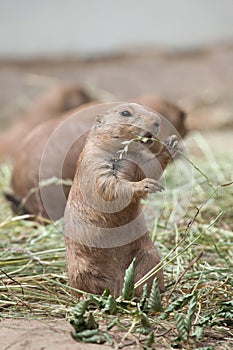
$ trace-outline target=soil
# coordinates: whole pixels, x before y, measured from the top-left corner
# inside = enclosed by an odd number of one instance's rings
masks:
[[[38,320],[10,319],[5,319],[0,322],[0,336],[1,350],[51,350],[82,350],[109,349],[109,347],[104,345],[90,344],[84,344],[78,343],[71,338],[70,333],[73,330],[67,321],[63,320],[58,321],[50,320],[42,321]]]
[[[19,319],[3,319],[0,323],[0,349],[3,350],[85,350],[103,350],[112,349],[111,345],[104,345],[79,343],[73,340],[70,333],[73,329],[67,321],[63,320],[45,319],[47,320]],[[198,347],[205,347],[214,346],[214,350],[231,350],[233,346],[233,340],[227,339],[225,338],[224,331],[211,330],[206,332],[205,340],[198,344],[196,341],[190,340],[190,345],[187,347],[182,347],[178,349],[194,349]],[[170,349],[169,345],[169,336],[176,337],[170,331],[169,334],[165,334],[155,339],[154,349],[165,350]],[[136,341],[132,338],[124,342],[124,346],[118,349],[122,348],[125,350],[142,350],[142,346],[136,343]],[[125,334],[118,333],[116,338],[120,341]]]
[[[0,62],[0,126],[4,128],[25,112],[36,96],[58,82],[74,82],[87,85],[107,100],[122,100],[142,94],[153,92],[180,104],[189,113],[188,124],[191,132],[186,141],[190,152],[203,157],[203,151],[197,144],[197,140],[201,139],[206,148],[216,156],[232,153],[233,141],[233,46],[227,45],[184,54],[167,54],[163,52],[147,52],[139,55],[127,54],[97,60],[81,61],[75,59],[69,60],[45,61]],[[39,350],[106,349],[110,346],[82,344],[75,342],[70,335],[71,327],[67,321],[14,319],[1,319],[0,326],[0,349],[7,350]],[[214,345],[216,350],[230,349],[232,345],[229,340],[225,340],[216,334],[210,333],[208,345]],[[135,345],[124,347],[124,349],[137,349]],[[167,349],[161,344],[160,349]]]

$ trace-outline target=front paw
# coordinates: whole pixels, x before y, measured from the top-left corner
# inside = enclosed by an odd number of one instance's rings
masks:
[[[173,136],[169,136],[165,141],[165,146],[168,151],[172,157],[173,156],[174,156],[178,150],[178,139],[176,135],[171,135]]]
[[[134,183],[134,194],[139,197],[146,197],[148,193],[153,193],[160,192],[164,190],[164,188],[159,182],[154,179],[150,178],[144,178],[143,180]]]

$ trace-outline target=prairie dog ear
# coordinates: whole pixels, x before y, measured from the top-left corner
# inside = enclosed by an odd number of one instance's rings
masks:
[[[180,116],[181,120],[185,120],[187,116],[185,111],[181,110],[180,111]]]
[[[95,121],[95,127],[99,127],[100,126],[104,123],[104,119],[103,115],[100,114],[96,116]]]

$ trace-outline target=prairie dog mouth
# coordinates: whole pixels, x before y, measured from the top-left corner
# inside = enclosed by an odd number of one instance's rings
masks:
[[[148,131],[140,133],[140,138],[141,138],[140,142],[144,144],[151,145],[152,145],[154,141],[153,141],[152,137],[153,139],[154,136],[151,132]]]
[[[149,139],[152,138],[153,138],[154,135],[150,132],[146,131],[148,132],[141,133],[140,137],[141,136]]]

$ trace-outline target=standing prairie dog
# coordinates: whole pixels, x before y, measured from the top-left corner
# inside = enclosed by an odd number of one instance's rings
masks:
[[[97,117],[93,127],[87,137],[85,145],[78,161],[77,169],[65,209],[64,224],[69,280],[72,287],[83,290],[87,292],[100,294],[108,287],[116,297],[120,294],[123,284],[124,272],[135,256],[136,259],[136,282],[160,262],[159,255],[149,236],[140,203],[141,199],[146,198],[149,193],[155,193],[164,189],[158,181],[164,170],[177,151],[178,140],[174,134],[165,140],[165,145],[156,156],[149,150],[153,145],[152,138],[158,134],[161,121],[159,116],[143,106],[133,103],[125,103],[116,105]],[[126,151],[121,151],[127,141],[137,138],[139,136],[145,137],[146,142],[134,141],[129,144]],[[157,274],[160,291],[164,291],[164,279],[161,269]],[[142,292],[142,287],[136,289],[136,296],[140,296]],[[150,290],[153,279],[147,281]]]

